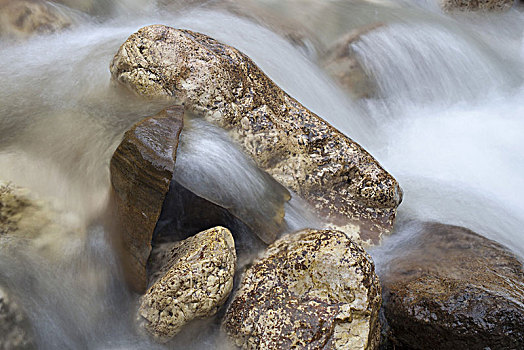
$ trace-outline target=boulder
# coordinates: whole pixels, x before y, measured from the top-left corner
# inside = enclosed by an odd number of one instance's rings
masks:
[[[0,350],[9,350],[36,349],[33,338],[32,332],[26,315],[24,311],[14,299],[4,288],[0,286]]]
[[[146,266],[151,250],[151,242],[154,230],[173,176],[179,137],[183,124],[184,109],[180,106],[174,106],[164,110],[152,117],[147,118],[139,122],[126,132],[122,141],[114,153],[110,163],[111,189],[111,200],[116,218],[116,225],[119,232],[118,243],[120,247],[120,254],[124,261],[124,271],[126,279],[133,289],[137,291],[144,291],[146,287]]]
[[[36,34],[52,33],[66,28],[72,25],[72,20],[64,10],[44,0],[0,0],[0,35],[9,37],[24,38]]]
[[[228,308],[223,325],[224,329],[237,345],[245,349],[289,349],[294,348],[317,349],[377,349],[380,337],[380,325],[378,319],[378,314],[381,302],[381,290],[372,260],[366,252],[342,232],[327,230],[304,230],[283,237],[271,245],[261,259],[257,261],[246,271],[240,287]]]
[[[356,98],[369,98],[375,95],[376,83],[372,77],[370,77],[358,60],[351,46],[355,42],[359,40],[361,36],[381,26],[381,24],[376,24],[371,26],[356,29],[344,36],[331,46],[323,56],[320,63],[329,75],[347,92]]]
[[[259,167],[267,172],[283,185],[307,200],[317,211],[328,227],[336,227],[356,238],[366,242],[378,242],[383,233],[390,231],[402,193],[397,181],[382,168],[378,162],[359,145],[303,106],[283,91],[273,82],[244,54],[205,35],[185,30],[179,30],[161,25],[154,25],[143,28],[129,37],[116,54],[110,66],[112,77],[140,95],[163,97],[182,103],[191,110],[229,131],[230,136],[240,144],[245,152],[252,157]]]
[[[152,284],[145,295],[141,297],[139,311],[139,319],[148,332],[160,342],[169,341],[182,327],[193,319],[213,316],[221,305],[225,302],[232,289],[236,262],[235,243],[229,230],[222,227],[216,227],[197,234],[183,241],[163,244],[156,248],[151,255],[152,269],[155,273],[151,275]]]
[[[236,239],[246,245],[258,244],[257,238],[249,239],[256,234],[264,242],[269,243],[275,240],[277,234],[283,229],[284,217],[284,205],[290,198],[289,192],[267,174],[257,169],[260,173],[258,178],[270,187],[271,195],[263,205],[244,205],[240,198],[236,204],[235,199],[220,193],[218,197],[199,192],[197,188],[191,189],[180,183],[181,179],[174,175],[177,149],[184,144],[180,139],[184,120],[184,107],[170,107],[153,117],[147,118],[136,124],[125,134],[122,142],[113,155],[110,166],[112,189],[112,201],[111,206],[117,218],[114,228],[118,234],[117,242],[123,262],[126,279],[132,288],[138,292],[145,292],[147,279],[146,266],[153,240],[171,241],[184,239],[201,231],[217,225],[226,225],[232,228]],[[192,185],[204,187],[206,167],[195,169],[194,175],[186,168],[182,177],[195,177],[198,181],[185,181]],[[189,170],[193,166],[187,161],[199,161],[182,153],[182,165],[186,165]],[[211,164],[218,159],[208,159]]]
[[[449,12],[458,11],[486,11],[497,12],[509,10],[514,4],[514,0],[498,0],[494,1],[490,0],[441,0],[441,5],[444,10]]]
[[[381,276],[384,293],[384,309],[389,328],[391,348],[424,349],[524,349],[524,272],[522,263],[511,253],[501,245],[464,228],[436,223],[425,223],[417,228],[418,234],[405,245],[401,246],[394,259],[388,263],[388,268]]]

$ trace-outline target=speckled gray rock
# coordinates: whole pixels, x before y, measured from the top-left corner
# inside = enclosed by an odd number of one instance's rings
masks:
[[[514,5],[514,0],[441,0],[441,5],[443,9],[449,12],[458,11],[491,11],[495,12],[508,10]]]
[[[50,33],[69,27],[72,24],[72,20],[64,10],[44,0],[0,0],[0,34],[6,36],[20,38],[27,37],[35,34]]]
[[[15,300],[7,292],[4,288],[0,286],[0,350],[10,350],[35,349],[32,333],[26,316],[24,312]]]
[[[170,340],[185,324],[194,319],[212,316],[226,300],[232,289],[236,262],[235,246],[232,235],[226,228],[216,227],[197,234],[181,242],[164,244],[153,252],[151,258],[153,262],[150,270],[155,271],[151,276],[152,285],[147,292],[141,299],[139,310],[139,320],[151,335],[161,342]]]
[[[359,40],[362,35],[382,25],[376,24],[374,25],[354,30],[344,36],[331,46],[322,58],[320,63],[329,75],[338,82],[341,87],[353,96],[357,98],[368,98],[374,96],[376,89],[376,82],[364,69],[351,47],[351,44]]]
[[[297,193],[309,202],[325,220],[328,227],[336,227],[359,240],[378,242],[382,234],[391,229],[398,205],[402,197],[402,192],[396,180],[382,168],[374,158],[356,143],[300,104],[277,86],[245,55],[233,48],[204,35],[186,30],[180,30],[160,25],[144,27],[129,37],[116,54],[110,66],[112,77],[141,95],[163,97],[179,102],[214,123],[228,130],[230,134],[255,161],[259,167],[266,171],[282,184]]]
[[[361,247],[352,241],[343,232],[327,230],[319,231],[306,230],[287,235],[272,244],[262,258],[251,266],[246,272],[241,285],[227,311],[224,322],[224,329],[237,345],[245,349],[376,349],[380,338],[380,329],[378,314],[381,302],[380,285],[371,259]]]
[[[381,274],[384,290],[384,305],[385,315],[390,327],[389,337],[391,349],[436,349],[443,350],[454,349],[483,350],[524,349],[524,266],[514,255],[499,244],[462,227],[433,223],[424,223],[413,227],[413,232],[419,232],[406,244],[399,246],[394,259],[387,264],[387,270]]]

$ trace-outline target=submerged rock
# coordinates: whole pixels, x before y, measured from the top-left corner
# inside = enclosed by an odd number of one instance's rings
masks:
[[[450,12],[455,11],[493,11],[493,12],[509,10],[514,4],[514,0],[498,0],[494,1],[490,0],[441,0],[441,5],[443,9]]]
[[[321,64],[328,74],[334,79],[349,93],[357,98],[367,98],[371,97],[375,94],[376,86],[376,82],[368,74],[360,63],[350,45],[359,40],[361,36],[381,26],[380,24],[358,29],[352,31],[332,45],[321,60]]]
[[[283,237],[270,246],[262,258],[254,263],[246,272],[241,285],[227,311],[224,322],[224,328],[237,345],[245,349],[288,349],[295,348],[318,349],[376,349],[380,338],[380,329],[378,314],[381,302],[380,285],[371,259],[361,247],[352,241],[343,232],[326,230],[321,231],[305,230]]]
[[[22,309],[13,298],[4,288],[0,286],[0,350],[17,350],[36,349],[34,342],[32,332],[27,317]]]
[[[236,262],[235,244],[230,231],[222,227],[216,227],[200,233],[181,242],[167,243],[156,248],[151,255],[152,269],[155,273],[151,275],[152,285],[140,301],[139,316],[148,332],[160,341],[167,341],[177,334],[184,325],[196,318],[210,317],[215,314],[218,309],[226,300],[232,289]]]
[[[72,20],[62,9],[44,0],[0,0],[0,35],[19,38],[27,37],[36,34],[51,33],[71,26]]]
[[[391,229],[398,205],[402,197],[402,192],[395,179],[383,169],[377,161],[361,147],[303,106],[279,88],[246,56],[237,50],[202,34],[184,30],[179,30],[161,25],[153,25],[141,29],[130,37],[121,47],[111,63],[110,69],[113,77],[139,94],[149,96],[163,96],[184,104],[210,121],[228,130],[230,134],[255,161],[260,168],[266,171],[283,185],[297,193],[315,207],[320,217],[324,218],[328,226],[340,228],[359,240],[378,242],[382,234]]]
[[[117,221],[121,254],[124,260],[124,270],[127,280],[136,291],[144,291],[146,287],[146,266],[151,250],[151,242],[156,224],[161,212],[162,206],[171,181],[174,169],[179,136],[182,129],[184,109],[180,106],[174,106],[162,111],[155,116],[147,118],[136,124],[126,132],[122,141],[113,155],[110,165],[112,192],[112,201],[116,210]]]
[[[424,349],[524,349],[524,272],[522,263],[511,253],[499,244],[480,236],[465,228],[435,223],[425,223],[420,228],[420,233],[399,251],[399,257],[392,260],[388,265],[388,269],[381,277],[384,290],[384,305],[385,315],[390,327],[390,341],[395,348]]]

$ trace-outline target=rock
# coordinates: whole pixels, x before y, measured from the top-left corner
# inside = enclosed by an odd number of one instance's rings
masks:
[[[72,236],[77,236],[85,231],[76,216],[72,215],[59,206],[50,199],[40,199],[36,194],[32,193],[28,189],[19,187],[9,182],[0,181],[0,237],[4,235],[25,239],[41,254],[54,258],[61,254],[65,251],[67,244],[65,237]]]
[[[225,302],[232,289],[236,262],[235,243],[229,230],[222,227],[215,227],[180,242],[163,244],[153,252],[151,258],[153,262],[152,270],[156,271],[151,277],[153,283],[145,295],[140,299],[139,316],[148,332],[158,340],[162,342],[170,340],[182,327],[193,319],[213,316],[221,305]]]
[[[328,227],[336,227],[358,239],[367,242],[378,242],[382,234],[391,229],[398,205],[402,197],[402,192],[395,179],[383,169],[377,161],[360,146],[303,106],[279,88],[244,54],[205,35],[185,30],[179,30],[161,25],[154,25],[143,28],[129,37],[121,47],[110,65],[112,77],[140,95],[165,97],[180,103],[214,123],[228,130],[230,134],[255,161],[259,167],[267,172],[283,185],[292,190],[309,202],[325,220]]]
[[[5,289],[0,286],[0,350],[12,350],[35,349],[32,332],[26,315],[22,308],[18,304],[11,295],[9,295]]]
[[[371,26],[365,27],[352,31],[339,40],[329,49],[321,60],[321,64],[328,74],[340,84],[340,86],[353,96],[357,98],[367,98],[371,97],[375,94],[376,86],[376,82],[371,78],[357,59],[354,52],[351,47],[351,44],[359,40],[361,36],[381,26],[381,24],[376,24]]]
[[[509,10],[513,6],[514,2],[513,0],[498,0],[494,1],[490,0],[441,0],[441,5],[444,10],[449,12],[458,11],[491,11],[496,12]]]
[[[111,197],[112,205],[115,209],[116,221],[120,232],[119,237],[120,253],[124,261],[124,272],[127,280],[134,290],[143,292],[146,288],[146,264],[151,251],[151,242],[156,224],[161,212],[162,206],[172,178],[175,164],[179,136],[183,126],[183,119],[184,109],[180,106],[173,106],[139,122],[126,132],[122,141],[111,158],[110,169],[112,190]]]
[[[388,269],[381,276],[384,292],[384,307],[385,315],[390,327],[391,343],[397,348],[422,349],[524,349],[524,272],[522,264],[515,256],[499,244],[476,234],[465,228],[435,223],[424,223],[418,228],[419,232],[417,236],[401,247],[397,257],[388,263]]]
[[[72,23],[72,19],[60,8],[46,1],[40,0],[0,0],[0,35],[18,38],[24,38],[36,34],[52,33],[69,27]]]
[[[237,345],[245,349],[287,349],[296,348],[319,349],[377,349],[380,337],[380,325],[378,321],[378,313],[381,302],[380,285],[371,259],[361,247],[352,241],[343,232],[326,230],[321,231],[304,230],[283,237],[270,246],[262,258],[254,263],[246,272],[241,285],[227,311],[223,325],[225,330]]]

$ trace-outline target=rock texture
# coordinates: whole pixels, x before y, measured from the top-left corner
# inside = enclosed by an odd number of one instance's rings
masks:
[[[367,98],[371,97],[375,94],[376,84],[373,78],[368,75],[361,64],[357,59],[355,54],[350,45],[359,40],[361,36],[381,26],[381,24],[374,25],[354,30],[343,37],[330,47],[320,62],[323,67],[329,75],[339,83],[341,87],[353,96],[357,98]]]
[[[237,345],[245,349],[376,349],[380,338],[380,326],[378,320],[378,313],[381,302],[380,285],[371,259],[362,248],[352,241],[343,232],[326,230],[322,231],[305,230],[283,237],[270,246],[264,256],[247,270],[240,287],[227,311],[224,322],[224,328]]]
[[[514,4],[514,0],[441,0],[441,5],[444,10],[452,12],[453,11],[493,11],[493,12],[509,10]]]
[[[121,254],[124,260],[124,266],[126,279],[135,290],[143,292],[146,288],[146,264],[151,251],[151,242],[154,230],[162,208],[163,203],[171,181],[174,169],[179,136],[182,129],[184,109],[180,106],[173,106],[152,117],[147,118],[136,124],[125,133],[123,140],[116,150],[111,160],[110,166],[112,190],[112,200],[116,209],[117,222],[120,232]]]
[[[0,350],[17,350],[36,349],[33,340],[32,332],[31,332],[27,318],[24,312],[15,300],[9,295],[5,289],[0,286]]]
[[[44,0],[0,0],[0,34],[4,36],[22,38],[30,36],[35,34],[50,33],[69,27],[72,23],[71,18],[61,9]]]
[[[389,263],[389,268],[381,277],[384,290],[384,311],[390,327],[392,348],[421,349],[524,349],[524,272],[522,264],[509,252],[499,244],[480,236],[465,228],[434,223],[426,223],[420,229],[420,234],[399,252],[399,257]]]
[[[378,242],[382,233],[390,230],[403,193],[395,179],[383,169],[377,161],[361,147],[303,106],[279,88],[246,56],[237,50],[204,35],[186,30],[179,30],[160,25],[144,27],[129,37],[119,50],[109,67],[114,78],[139,94],[149,96],[163,96],[181,103],[195,112],[204,115],[206,119],[228,130],[230,134],[255,161],[257,165],[267,172],[283,185],[299,194],[315,207],[328,226],[340,228],[357,239]]]
[[[219,307],[225,302],[232,289],[236,262],[235,244],[230,231],[222,227],[216,227],[200,233],[181,242],[167,243],[161,246],[153,252],[151,257],[154,263],[151,270],[156,271],[151,277],[153,284],[142,298],[139,310],[140,317],[149,333],[161,341],[167,341],[177,334],[184,325],[193,319],[207,317],[214,315]]]

